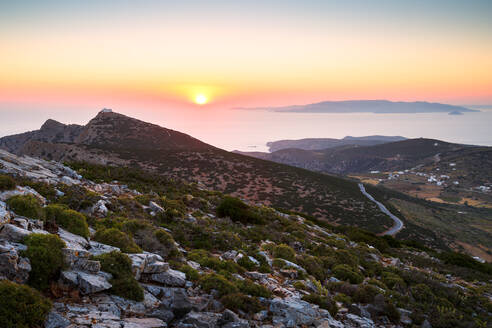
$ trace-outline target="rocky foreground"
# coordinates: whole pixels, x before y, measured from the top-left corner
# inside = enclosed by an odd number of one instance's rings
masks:
[[[458,312],[463,324],[468,322],[454,304],[442,300],[424,287],[418,287],[435,300],[428,304],[442,314],[420,313],[414,303],[428,303],[417,295],[419,290],[409,286],[399,277],[385,278],[392,272],[414,272],[432,277],[446,293],[455,290],[466,299],[481,295],[468,316],[477,318],[465,327],[488,324],[481,318],[490,317],[490,302],[489,285],[484,282],[465,280],[453,274],[442,275],[425,266],[418,266],[415,258],[432,263],[442,262],[423,251],[409,248],[398,251],[402,258],[391,256],[364,242],[356,242],[297,215],[288,215],[268,209],[280,228],[291,226],[282,233],[282,242],[250,237],[249,245],[242,236],[255,228],[255,224],[246,224],[219,217],[213,196],[209,199],[185,195],[186,206],[178,213],[170,214],[164,203],[159,203],[156,192],[143,193],[116,181],[100,183],[85,179],[76,171],[59,163],[14,155],[0,150],[0,174],[14,177],[18,183],[14,188],[0,192],[0,278],[20,284],[32,285],[34,266],[27,254],[31,244],[25,242],[30,235],[57,235],[62,241],[63,266],[42,292],[53,304],[44,322],[45,328],[84,327],[104,328],[215,327],[368,327],[443,327],[456,321],[436,321],[435,315],[451,317]],[[43,208],[65,199],[72,190],[84,190],[92,201],[85,204],[66,202],[86,217],[90,225],[87,237],[67,231],[72,225],[21,215],[12,209],[8,200],[16,196],[32,196]],[[117,273],[103,271],[107,254],[125,253],[131,261],[131,274],[143,296],[139,301],[116,295]],[[100,225],[109,223],[115,226],[123,212],[129,217],[135,214],[142,221],[154,223],[129,233],[131,246],[117,247],[118,242],[102,243],[105,230]],[[218,229],[210,232],[209,239],[223,232],[213,224],[220,224],[223,229],[232,229],[231,236],[224,244],[205,246],[209,252],[190,247],[198,242],[192,238],[184,244],[177,243],[182,229]],[[308,253],[307,247],[315,247],[333,253],[340,263],[332,263],[330,270],[324,264],[313,269],[318,260]],[[144,240],[146,234],[157,234],[174,236],[164,249]],[[302,243],[294,237],[297,229],[312,240]],[[163,217],[171,223],[156,228],[155,220]],[[234,244],[239,235],[243,243]],[[409,304],[407,308],[395,305]]]

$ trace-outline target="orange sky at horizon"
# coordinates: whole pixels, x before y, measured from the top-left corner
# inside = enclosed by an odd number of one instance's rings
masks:
[[[7,19],[0,23],[0,103],[52,104],[102,107],[135,106],[190,108],[198,107],[193,102],[197,94],[204,94],[210,101],[200,109],[304,104],[327,100],[384,99],[396,101],[427,101],[457,104],[492,104],[492,41],[492,36],[486,32],[488,14],[470,5],[469,13],[443,7],[426,8],[433,16],[425,17],[417,10],[413,16],[404,5],[388,9],[379,8],[382,21],[369,19],[352,8],[334,8],[340,12],[327,11],[322,2],[312,1],[304,7],[290,3],[284,7],[275,2],[243,8],[229,8],[227,4],[219,2],[212,8],[175,8],[171,5],[135,7],[128,5],[119,11],[112,8],[85,8],[79,12],[70,6],[57,6],[49,9],[7,7],[3,12]],[[463,21],[455,21],[455,15],[468,14]],[[409,21],[403,25],[395,16]],[[327,12],[317,13],[318,6]],[[358,8],[366,5],[362,2],[357,2]],[[108,14],[107,22],[100,18]]]

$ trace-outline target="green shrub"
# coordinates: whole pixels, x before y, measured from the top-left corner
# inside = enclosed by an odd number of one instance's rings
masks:
[[[273,248],[273,256],[276,258],[280,258],[293,262],[295,262],[295,256],[296,254],[294,250],[289,246],[285,244],[281,244],[276,246]]]
[[[195,282],[199,280],[200,276],[199,272],[195,269],[188,265],[182,265],[181,267],[180,265],[179,271],[181,271],[185,273],[186,274],[186,278],[187,280]]]
[[[360,285],[357,290],[354,296],[353,295],[353,300],[358,303],[371,303],[374,299],[375,296],[380,293],[378,289],[375,287],[371,285]]]
[[[121,251],[125,253],[138,253],[142,252],[141,248],[136,245],[132,237],[125,233],[115,228],[111,228],[107,229],[101,229],[97,231],[94,237],[94,240],[106,244],[120,248]]]
[[[339,293],[334,297],[334,301],[344,303],[342,304],[347,305],[352,304],[352,300],[351,297],[343,293]]]
[[[111,293],[125,298],[137,301],[142,301],[144,298],[144,293],[142,288],[138,282],[135,279],[132,272],[132,261],[127,255],[117,251],[112,251],[112,252],[99,255],[100,256],[93,257],[93,259],[101,262],[101,270],[105,272],[111,273],[113,277],[110,282],[112,284]]]
[[[227,260],[228,261],[223,261],[218,258],[209,255],[208,251],[201,249],[191,250],[188,255],[188,259],[194,261],[198,263],[202,266],[207,267],[216,271],[231,273],[240,273],[245,272],[243,268],[233,261]]]
[[[300,257],[298,260],[298,264],[304,268],[308,273],[312,275],[318,280],[322,281],[326,279],[327,277],[327,271],[324,267],[323,265],[323,261],[317,257],[311,256],[303,256],[305,257]]]
[[[58,185],[59,189],[65,194],[58,198],[58,202],[66,205],[70,208],[77,211],[90,207],[98,201],[99,197],[96,193],[88,190],[84,187],[79,185],[70,185],[72,186],[64,185]]]
[[[15,189],[16,185],[16,183],[14,179],[10,176],[6,175],[0,175],[0,191],[10,190]]]
[[[431,303],[435,300],[435,296],[427,285],[423,284],[418,284],[416,285],[411,287],[412,296],[413,296],[416,301],[423,303]]]
[[[248,256],[244,256],[238,260],[237,263],[238,264],[244,268],[249,271],[255,270],[258,266],[254,263],[256,262],[251,261]]]
[[[386,303],[384,314],[390,319],[390,321],[396,324],[398,324],[400,321],[400,313],[397,308],[392,302],[387,300]]]
[[[363,276],[358,273],[353,271],[353,269],[349,266],[345,264],[341,264],[335,266],[332,271],[336,278],[337,278],[341,280],[348,281],[353,284],[358,284],[362,282],[363,280]]]
[[[44,212],[38,199],[32,195],[19,195],[9,198],[6,202],[12,211],[19,215],[27,217],[33,219],[44,219]]]
[[[25,285],[20,285],[3,279],[0,283],[0,327],[5,328],[21,328],[40,327],[44,326],[45,319],[50,310],[52,305],[50,301],[44,297],[37,291]]]
[[[406,285],[403,279],[398,275],[394,273],[390,272],[383,272],[382,275],[382,282],[390,289],[400,289],[405,288]]]
[[[232,197],[224,197],[224,198],[217,208],[217,215],[220,217],[230,217],[232,221],[236,221],[241,222],[245,224],[261,224],[265,222],[261,217],[251,209],[252,208],[240,200],[236,198]]]
[[[359,264],[359,260],[357,256],[346,250],[340,249],[342,250],[337,250],[335,253],[335,257],[337,261],[337,264],[345,264],[351,267],[355,270],[357,269]]]
[[[46,220],[52,220],[65,229],[70,232],[84,237],[86,238],[89,237],[89,231],[87,222],[86,217],[82,214],[76,211],[67,208],[66,206],[57,204],[52,204],[45,207]]]
[[[262,285],[257,284],[250,280],[250,279],[247,279],[243,280],[239,280],[236,285],[242,293],[248,294],[248,295],[266,298],[270,298],[272,294],[267,288]]]
[[[332,316],[336,315],[338,311],[338,307],[335,303],[330,297],[317,294],[310,294],[302,296],[304,297],[301,299],[310,303],[318,305],[321,308],[328,310]]]
[[[223,305],[227,308],[233,311],[237,311],[240,310],[246,313],[253,314],[258,312],[266,308],[261,304],[257,298],[249,296],[239,293],[230,294],[223,296],[220,300]]]
[[[201,278],[199,282],[202,289],[208,292],[214,289],[218,291],[220,297],[229,294],[234,294],[239,292],[238,288],[232,283],[223,276],[219,274],[207,274]]]
[[[57,235],[49,234],[30,234],[24,241],[25,245],[28,247],[27,250],[22,252],[22,256],[29,258],[31,265],[31,271],[29,275],[29,284],[34,287],[40,290],[44,290],[48,288],[51,281],[57,278],[64,265],[64,260],[62,250],[66,245]]]

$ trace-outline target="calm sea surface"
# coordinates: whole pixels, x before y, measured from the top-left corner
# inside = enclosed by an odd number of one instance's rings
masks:
[[[229,150],[256,151],[267,151],[266,142],[284,139],[294,139],[319,137],[332,138],[341,138],[345,136],[390,135],[397,135],[411,138],[422,137],[439,139],[451,142],[492,146],[492,108],[476,113],[467,113],[463,115],[449,115],[445,113],[415,114],[378,114],[364,113],[342,114],[323,114],[281,113],[257,111],[235,111],[226,121],[210,123],[206,126],[199,124],[202,128],[187,127],[183,126],[183,130],[187,130],[194,136],[213,145]]]
[[[254,110],[206,109],[201,111],[187,112],[168,109],[147,111],[143,110],[122,109],[118,111],[124,114],[189,134],[212,145],[228,150],[257,151],[267,151],[266,142],[284,139],[292,139],[321,137],[330,138],[341,138],[345,136],[388,135],[398,135],[411,138],[422,137],[439,139],[451,142],[492,146],[492,107],[477,112],[460,115],[449,115],[445,113],[415,114],[383,114],[361,113],[343,114],[295,113],[280,113]],[[47,118],[53,118],[65,123],[86,124],[88,120],[97,114],[97,110],[54,109],[14,109],[0,106],[0,136],[38,129]]]

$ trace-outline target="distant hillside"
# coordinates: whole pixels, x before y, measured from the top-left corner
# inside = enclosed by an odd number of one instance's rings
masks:
[[[439,154],[445,154],[450,156],[454,152],[472,148],[473,146],[454,144],[432,139],[419,138],[368,146],[348,145],[320,150],[288,149],[284,149],[270,153],[251,153],[243,152],[243,154],[312,170],[321,171],[329,173],[344,174],[359,172],[368,172],[374,170],[382,171],[408,169],[418,165],[428,164],[436,160],[435,156]]]
[[[439,103],[419,102],[395,102],[384,100],[351,100],[349,101],[325,101],[311,104],[276,107],[242,108],[245,109],[251,109],[270,110],[280,112],[292,112],[315,113],[355,113],[359,112],[378,113],[433,113],[438,112],[451,113],[475,112],[478,110],[473,110],[465,107]]]
[[[380,212],[375,205],[361,194],[356,183],[344,179],[228,152],[209,145],[182,133],[137,120],[117,113],[102,111],[84,127],[72,127],[50,121],[42,129],[25,134],[0,138],[0,147],[15,153],[67,162],[87,162],[108,165],[121,165],[137,167],[164,175],[171,178],[197,183],[206,187],[239,196],[254,202],[258,202],[276,207],[303,212],[323,218],[335,223],[343,223],[357,225],[378,232],[384,231],[392,225],[392,220]],[[62,137],[58,131],[70,131],[69,137]],[[54,135],[58,137],[45,137]]]
[[[368,146],[398,141],[406,140],[406,138],[399,136],[383,136],[376,135],[372,136],[357,137],[347,136],[341,139],[327,138],[309,138],[294,140],[282,140],[270,142],[267,143],[270,152],[277,151],[283,149],[294,148],[308,150],[319,150],[331,148],[348,145]]]

